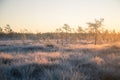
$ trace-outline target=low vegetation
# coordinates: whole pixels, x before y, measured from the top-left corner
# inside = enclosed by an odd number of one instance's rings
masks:
[[[96,20],[96,18],[94,22],[88,22],[88,28],[84,29],[81,27],[79,25],[77,29],[72,29],[68,24],[64,24],[62,28],[57,28],[55,32],[45,33],[29,33],[27,29],[24,30],[18,33],[19,32],[14,32],[9,24],[8,24],[4,27],[0,27],[0,80],[119,80],[120,78],[120,33],[115,31],[116,30],[110,31],[109,30],[102,28],[104,19]]]
[[[104,19],[102,18],[100,19],[95,19],[94,22],[87,22],[88,27],[86,28],[84,28],[80,26],[77,27],[77,29],[71,27],[75,27],[76,26],[71,26],[67,24],[65,24],[59,28],[58,28],[53,32],[49,32],[43,33],[39,32],[35,34],[36,33],[31,33],[26,29],[19,31],[21,32],[16,32],[12,29],[10,25],[8,23],[6,26],[2,26],[2,28],[0,25],[0,40],[22,40],[20,41],[24,44],[26,44],[25,40],[34,40],[34,42],[38,42],[40,43],[42,41],[49,42],[54,39],[55,43],[63,45],[76,43],[77,44],[81,43],[86,44],[91,44],[91,43],[95,45],[98,44],[111,43],[118,42],[120,41],[119,36],[120,38],[120,32],[118,31],[105,29],[103,26],[104,24],[103,25]]]
[[[0,49],[4,49],[4,51],[1,50],[0,53],[0,80],[119,80],[120,78],[120,53],[119,55],[120,50],[120,46],[115,44],[96,45],[90,44],[87,45],[83,44],[78,44],[81,46],[79,46],[72,44],[65,46],[58,45],[52,44],[35,44],[30,44],[28,40],[28,45],[19,43],[19,45],[15,43],[13,44],[9,44],[9,47],[5,48],[5,46],[1,46]],[[18,51],[19,50],[18,52],[15,51],[17,47]],[[13,51],[10,50],[11,48],[15,50]],[[40,45],[38,46],[36,48],[36,45]],[[31,51],[27,50],[30,49]],[[9,48],[9,51],[6,51],[8,50]],[[48,52],[47,50],[48,48]]]

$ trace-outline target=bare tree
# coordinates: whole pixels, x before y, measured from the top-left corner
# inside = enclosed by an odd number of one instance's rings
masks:
[[[65,30],[65,38],[67,44],[68,41],[68,33],[71,32],[71,29],[69,25],[68,24],[64,24],[63,28],[62,26],[63,30]]]
[[[103,31],[102,34],[102,38],[104,42],[109,42],[110,41],[109,36],[109,31],[107,29]]]
[[[57,28],[56,31],[57,42],[58,44],[60,39],[62,46],[63,44],[63,30],[61,28]]]
[[[0,26],[0,32],[1,34],[3,30]]]
[[[77,31],[78,33],[78,37],[81,41],[82,38],[82,34],[84,33],[84,29],[83,31],[82,27],[78,26]]]
[[[12,33],[13,31],[8,23],[4,28],[4,31],[7,33]]]
[[[90,29],[91,29],[94,34],[94,43],[96,46],[98,34],[100,32],[99,29],[103,24],[102,24],[104,20],[102,17],[100,20],[96,20],[96,18],[94,23],[90,22],[87,23],[89,28]]]
[[[26,29],[22,30],[21,31],[21,39],[23,44],[25,44],[25,41],[27,38],[26,34],[28,30]]]
[[[117,34],[115,30],[111,31],[111,39],[110,37],[111,41],[112,42],[118,41],[117,40]]]

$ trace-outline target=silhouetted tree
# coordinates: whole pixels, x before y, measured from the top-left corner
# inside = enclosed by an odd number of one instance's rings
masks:
[[[84,33],[84,29],[83,31],[82,27],[78,26],[77,31],[79,35],[78,36],[79,40],[80,38],[80,41],[83,35],[82,34]]]
[[[56,33],[57,39],[58,37],[57,43],[59,43],[59,39],[60,39],[62,46],[63,44],[63,39],[64,35],[63,37],[63,32],[62,28],[58,28],[56,29]]]
[[[25,44],[25,41],[27,38],[26,34],[28,30],[26,29],[22,30],[21,31],[21,39],[23,44]]]
[[[62,26],[63,30],[65,30],[65,38],[67,44],[68,38],[68,33],[71,32],[71,29],[69,25],[68,24],[64,24],[63,28]]]
[[[96,18],[94,23],[90,22],[87,23],[89,28],[90,29],[91,29],[94,34],[94,42],[95,40],[94,44],[96,45],[98,34],[100,32],[99,29],[101,27],[104,20],[102,17],[100,20],[96,20]]]
[[[13,31],[8,23],[4,28],[4,31],[7,33],[12,33]]]
[[[78,26],[77,31],[79,33],[83,33],[84,29],[83,31],[82,27]]]
[[[110,37],[111,41],[111,42],[115,42],[117,39],[117,34],[115,30],[111,31],[111,39]]]
[[[1,34],[3,30],[0,26],[0,32]]]

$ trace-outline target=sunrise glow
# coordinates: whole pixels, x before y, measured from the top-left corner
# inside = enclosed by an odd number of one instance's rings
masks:
[[[76,28],[79,25],[83,27],[83,28],[87,27],[87,25],[86,23],[90,21],[92,22],[96,17],[96,19],[103,18],[105,19],[104,23],[104,27],[108,29],[114,29],[118,31],[120,31],[120,1],[118,0],[0,0],[0,27],[4,27],[7,23],[8,24],[16,31],[20,31],[22,29],[27,29],[32,32],[51,32],[55,31],[56,28],[63,26],[64,22],[65,23],[69,24],[72,28]]]

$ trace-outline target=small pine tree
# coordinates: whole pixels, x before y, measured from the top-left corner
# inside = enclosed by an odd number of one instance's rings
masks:
[[[7,33],[12,33],[13,31],[8,23],[4,28],[4,31]]]
[[[102,25],[102,22],[105,20],[101,18],[100,20],[96,20],[96,18],[94,23],[91,22],[87,23],[89,28],[90,29],[91,29],[94,34],[94,43],[96,46],[98,34],[100,32],[99,29]]]

